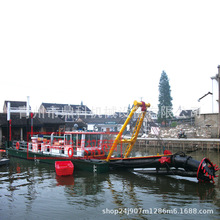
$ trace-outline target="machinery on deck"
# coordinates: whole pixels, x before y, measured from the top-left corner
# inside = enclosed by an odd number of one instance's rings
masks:
[[[167,150],[164,150],[163,155],[148,156],[142,157],[128,157],[136,141],[146,113],[147,109],[150,105],[149,103],[141,102],[134,101],[133,107],[130,113],[120,131],[115,139],[107,157],[106,160],[110,165],[114,169],[118,169],[149,168],[155,168],[155,170],[147,170],[141,171],[142,173],[164,175],[176,175],[192,177],[196,177],[201,182],[214,182],[214,177],[218,177],[215,173],[219,170],[218,166],[214,165],[208,158],[205,158],[200,162],[185,154],[181,152],[174,154]],[[135,112],[139,108],[141,108],[141,113],[140,113],[130,139],[123,139],[122,135]],[[119,143],[126,143],[128,144],[123,155],[119,158],[111,156]]]
[[[147,110],[147,107],[151,107],[149,103],[147,104],[143,102],[140,102],[134,101],[134,104],[132,109],[124,124],[121,129],[113,143],[108,155],[106,161],[109,161],[115,149],[119,143],[128,143],[128,145],[124,153],[124,158],[127,158],[129,155],[135,143],[139,133],[141,127]],[[130,139],[123,139],[121,138],[124,131],[126,127],[130,121],[132,117],[139,107],[141,107],[141,111],[142,111],[138,118],[134,129],[132,135]]]

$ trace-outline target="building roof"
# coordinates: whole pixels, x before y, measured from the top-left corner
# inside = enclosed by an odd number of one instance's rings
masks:
[[[192,117],[192,110],[183,110],[181,111],[179,116],[184,117]]]
[[[39,115],[37,114],[35,118],[34,116],[34,122],[37,121],[35,122],[39,121],[37,122],[42,125],[51,124],[57,124],[64,125],[65,123],[65,121],[60,118],[55,116],[55,117],[50,116],[46,114],[43,115],[45,116]]]
[[[25,101],[13,101],[5,100],[4,105],[7,109],[7,103],[10,102],[10,107],[15,108],[20,108],[25,107],[26,109],[27,102]],[[31,106],[29,106],[30,111],[31,110]]]
[[[91,112],[91,110],[85,105],[76,105],[70,104],[72,105],[67,104],[51,103],[42,103],[41,106],[45,106],[43,107],[47,110],[51,110],[54,109],[60,111],[82,111]]]
[[[126,117],[116,117],[113,115],[108,116],[106,115],[95,115],[91,116],[80,116],[80,118],[78,119],[80,119],[84,122],[88,124],[117,124],[115,125],[120,124],[124,124],[124,123],[126,119]]]
[[[7,103],[10,102],[11,103],[11,107],[21,107],[26,106],[26,101],[13,101],[5,100],[4,105],[8,106],[7,105]]]

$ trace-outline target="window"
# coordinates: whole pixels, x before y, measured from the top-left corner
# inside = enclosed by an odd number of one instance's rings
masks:
[[[76,146],[81,146],[81,142],[82,136],[81,134],[73,134],[73,138],[72,142],[73,140],[73,145]]]
[[[71,145],[72,144],[71,135],[72,134],[66,134],[64,135],[65,141],[65,145]]]
[[[85,147],[98,147],[99,143],[100,143],[100,139],[101,135],[99,134],[86,134],[85,137]]]

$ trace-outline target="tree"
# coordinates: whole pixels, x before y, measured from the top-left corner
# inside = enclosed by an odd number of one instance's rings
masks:
[[[172,105],[171,88],[170,90],[169,80],[167,75],[165,71],[162,71],[161,78],[160,76],[159,89],[159,102],[158,109],[159,107],[158,114],[158,122],[161,123],[165,123],[165,127],[167,123],[167,119],[171,119],[173,116],[172,109],[173,111]]]

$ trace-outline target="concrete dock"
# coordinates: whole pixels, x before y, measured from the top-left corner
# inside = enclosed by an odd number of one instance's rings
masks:
[[[165,145],[167,149],[178,148],[185,150],[193,151],[196,150],[200,149],[201,150],[207,149],[208,150],[217,150],[219,153],[220,147],[220,139],[204,139],[190,138],[186,139],[170,138],[165,138],[161,139],[155,138],[143,138],[139,137],[138,139],[137,137],[137,145],[142,146],[151,146],[157,147]]]

